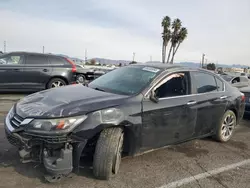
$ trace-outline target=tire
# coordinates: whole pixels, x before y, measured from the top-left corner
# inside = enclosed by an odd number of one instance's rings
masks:
[[[234,112],[230,110],[229,110],[225,112],[221,120],[220,124],[217,128],[216,132],[215,139],[220,142],[226,142],[230,140],[234,132],[236,125],[236,120],[237,122],[236,116]]]
[[[47,89],[49,89],[59,87],[66,86],[67,85],[65,81],[63,79],[59,78],[54,78],[50,80],[47,85]]]
[[[93,164],[93,172],[95,177],[99,179],[107,180],[114,176],[116,173],[117,175],[120,165],[123,146],[123,142],[124,136],[123,129],[119,128],[107,128],[102,131],[98,139],[95,150]]]
[[[82,84],[86,82],[86,77],[82,74],[78,74],[80,75],[77,75],[76,79],[78,83]]]

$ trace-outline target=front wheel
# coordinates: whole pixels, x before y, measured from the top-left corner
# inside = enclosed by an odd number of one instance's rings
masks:
[[[222,142],[226,142],[230,140],[234,132],[234,130],[236,126],[236,116],[234,112],[230,110],[229,110],[225,112],[223,116],[219,126],[218,125],[215,137],[216,140]]]
[[[119,128],[108,128],[104,130],[103,130],[100,135],[96,145],[94,156],[93,167],[93,172],[95,177],[99,179],[103,179],[107,180],[109,179],[116,174],[117,174],[120,166],[123,147],[123,142],[124,136],[123,129]]]

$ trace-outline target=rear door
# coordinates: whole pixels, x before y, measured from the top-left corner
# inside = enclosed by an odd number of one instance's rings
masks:
[[[51,65],[48,60],[48,56],[47,55],[39,54],[27,54],[25,58],[25,66],[24,71],[25,75],[24,80],[25,84],[25,88],[32,88],[43,89],[45,88],[47,83],[49,82],[52,70]]]
[[[22,88],[23,84],[23,79],[22,79],[24,75],[23,76],[24,60],[24,55],[20,54],[16,54],[12,53],[14,54],[9,54],[1,56],[0,59],[0,89],[17,89]]]
[[[196,128],[195,133],[196,131],[196,136],[199,136],[209,134],[213,132],[215,127],[220,122],[226,108],[227,100],[228,96],[226,95],[224,82],[218,77],[214,75],[207,72],[198,71],[194,71],[193,73],[192,71],[192,79],[196,86],[196,90],[197,112],[197,119]]]

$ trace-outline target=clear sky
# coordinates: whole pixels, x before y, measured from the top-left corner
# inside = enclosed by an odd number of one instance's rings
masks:
[[[45,45],[45,52],[59,53],[77,57],[84,58],[84,52],[87,47],[88,53],[88,58],[99,57],[105,58],[130,60],[134,51],[136,61],[149,61],[151,55],[153,60],[161,60],[161,46],[162,42],[161,35],[162,30],[161,25],[162,18],[167,15],[173,18],[180,18],[189,32],[187,40],[182,44],[176,56],[176,61],[191,61],[200,62],[202,52],[206,54],[206,58],[210,61],[226,64],[241,64],[250,65],[250,0],[169,0],[60,0],[0,0],[0,50],[3,49],[3,41],[7,40],[7,51],[18,51],[22,50],[42,52],[42,46]]]

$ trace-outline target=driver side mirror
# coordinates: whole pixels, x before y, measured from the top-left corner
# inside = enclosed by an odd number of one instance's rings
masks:
[[[150,100],[156,103],[158,103],[159,99],[156,95],[155,90],[152,90],[150,94]]]

